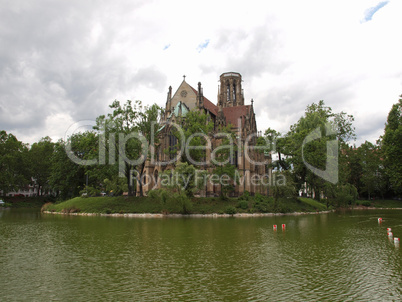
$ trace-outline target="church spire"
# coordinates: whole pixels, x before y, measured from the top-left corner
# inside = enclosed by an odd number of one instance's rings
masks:
[[[199,109],[200,107],[200,109],[204,107],[204,101],[203,90],[201,86],[201,82],[198,82],[198,86],[197,101],[197,105]]]
[[[166,107],[166,111],[167,115],[171,113],[171,106],[172,92],[172,88],[170,85],[169,88],[167,95]]]

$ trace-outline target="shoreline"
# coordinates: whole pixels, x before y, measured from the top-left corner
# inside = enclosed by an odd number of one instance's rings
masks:
[[[84,212],[72,213],[67,213],[51,211],[44,211],[41,213],[48,214],[68,215],[73,216],[90,216],[113,217],[140,218],[228,218],[232,217],[239,218],[265,217],[284,216],[294,216],[309,215],[326,214],[338,211],[334,209],[335,210],[330,210],[311,212],[302,212],[280,213],[250,213],[220,214],[216,213],[204,214],[182,214],[174,213],[170,214],[156,213],[112,213],[108,214],[104,213],[88,213]],[[365,207],[356,207],[352,208],[337,209],[341,211],[346,210],[402,210],[402,208],[387,208]]]
[[[113,213],[109,214],[101,213],[66,213],[58,212],[44,211],[41,213],[50,214],[68,215],[77,216],[91,216],[114,217],[141,218],[227,218],[232,217],[239,218],[262,217],[287,216],[296,216],[314,214],[312,215],[322,214],[326,214],[336,211],[334,210],[327,210],[329,211],[311,212],[303,212],[281,213],[247,213],[225,214],[219,214],[215,213],[209,214],[173,214],[151,213]]]
[[[371,207],[360,206],[356,206],[352,208],[345,208],[345,210],[402,210],[402,208],[387,208]],[[342,210],[344,209],[339,209]]]

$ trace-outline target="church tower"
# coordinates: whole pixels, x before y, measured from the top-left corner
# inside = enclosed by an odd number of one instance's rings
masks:
[[[229,72],[223,73],[220,77],[220,86],[218,98],[218,107],[221,106],[224,108],[227,107],[231,107],[240,106],[244,105],[244,95],[241,84],[242,80],[241,75],[235,72]]]

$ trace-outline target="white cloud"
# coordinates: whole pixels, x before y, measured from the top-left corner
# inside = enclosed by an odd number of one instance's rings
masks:
[[[260,1],[205,1],[201,4],[191,1],[125,1],[115,4],[101,1],[91,2],[74,1],[62,2],[43,1],[15,1],[1,5],[0,16],[0,86],[0,128],[17,135],[20,140],[31,143],[47,135],[57,138],[65,135],[61,123],[58,127],[58,120],[73,122],[85,119],[95,119],[98,115],[107,113],[109,104],[114,100],[139,99],[148,104],[156,102],[161,106],[165,104],[168,85],[177,88],[185,74],[189,83],[194,86],[199,80],[203,84],[205,96],[215,103],[220,73],[235,70],[243,75],[243,86],[247,102],[254,98],[259,129],[270,127],[284,132],[302,116],[307,105],[322,99],[336,111],[345,111],[355,116],[358,141],[375,140],[381,134],[388,112],[402,90],[402,46],[398,39],[398,30],[402,25],[399,13],[402,7],[401,1],[392,0],[383,5],[374,0],[338,1],[266,1],[263,6]],[[371,21],[362,23],[363,18],[369,19],[371,13]]]

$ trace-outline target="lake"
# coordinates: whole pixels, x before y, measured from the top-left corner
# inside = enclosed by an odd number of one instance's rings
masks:
[[[395,237],[402,237],[402,210],[361,210],[322,214],[244,218],[139,218],[51,215],[31,210],[12,209],[0,211],[0,301],[86,301],[90,300],[139,301],[323,301],[402,301],[402,251],[387,237],[387,228],[392,228]],[[378,216],[383,218],[382,224],[378,224]],[[286,230],[282,231],[281,224],[286,224]],[[278,225],[278,230],[273,230],[273,224]]]

